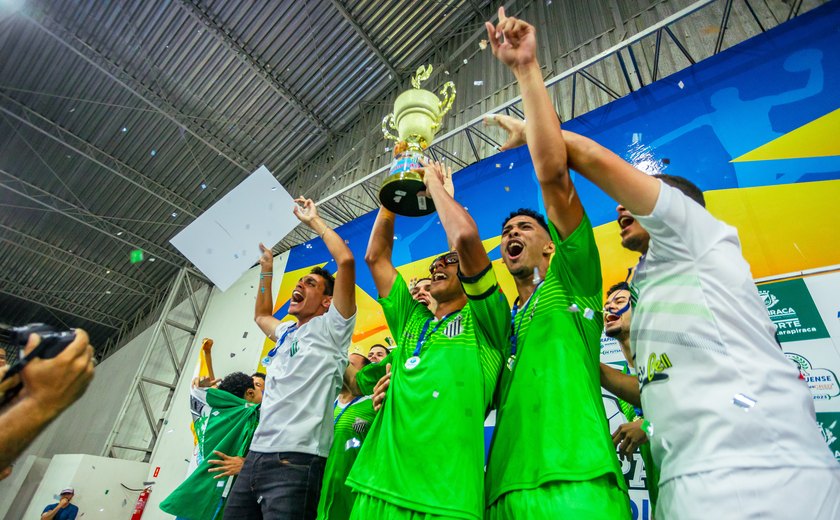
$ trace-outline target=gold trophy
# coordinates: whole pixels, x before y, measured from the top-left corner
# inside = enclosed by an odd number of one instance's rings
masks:
[[[420,88],[420,84],[430,77],[433,69],[431,65],[419,67],[411,81],[413,88],[400,94],[394,103],[394,112],[386,116],[382,122],[382,129],[385,139],[395,141],[394,158],[388,178],[384,181],[379,193],[379,199],[384,207],[398,214],[406,216],[423,216],[435,211],[432,199],[426,196],[420,161],[426,148],[431,144],[436,133],[440,128],[443,117],[452,107],[456,93],[454,83],[450,81],[444,84],[439,92],[443,99],[439,99],[435,93]],[[389,130],[397,130],[398,136],[393,135]]]

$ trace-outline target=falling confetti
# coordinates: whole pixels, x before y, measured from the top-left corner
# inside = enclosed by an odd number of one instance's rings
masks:
[[[207,188],[207,184],[203,182],[200,185],[200,189],[204,190],[205,189]]]
[[[575,313],[580,312],[580,311],[577,305],[573,303],[572,305],[567,308],[568,312]]]
[[[595,314],[593,310],[589,308],[585,308],[584,313],[584,318],[588,320],[592,320],[594,318]]]
[[[347,451],[351,449],[358,448],[361,446],[361,441],[355,437],[348,440],[345,445],[345,451]]]
[[[434,391],[432,395],[433,397],[433,398],[437,399],[439,397],[439,393],[438,391]]]
[[[137,250],[132,250],[130,254],[130,263],[135,264],[143,261],[143,251],[140,249],[135,249]]]
[[[510,187],[509,186],[505,186],[504,189],[507,193],[508,192],[510,191]]]
[[[474,82],[474,86],[482,86],[484,84],[483,80],[475,80]]]
[[[745,395],[746,394],[738,393],[733,398],[733,404],[741,408],[746,412],[750,409],[754,407],[757,402],[756,400]]]
[[[514,166],[514,163],[510,163],[509,166],[509,170],[512,170]]]
[[[243,334],[242,338],[244,339],[247,338],[248,334],[248,333],[246,330]]]
[[[235,357],[236,354],[234,353],[230,353],[230,357],[232,358]]]
[[[500,163],[496,163],[496,168],[501,168],[501,164]]]
[[[464,64],[468,64],[468,59],[466,58],[464,58],[463,61]]]
[[[486,49],[488,45],[488,41],[483,39],[481,41],[480,39],[479,46],[480,50],[484,50]]]
[[[124,133],[128,132],[127,131],[127,127],[124,127],[120,130]]]
[[[684,87],[685,85],[683,81],[679,81],[678,86],[680,89],[684,89]]]

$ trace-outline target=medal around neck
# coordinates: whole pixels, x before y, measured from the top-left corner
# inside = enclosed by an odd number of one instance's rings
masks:
[[[405,368],[408,370],[412,370],[417,367],[420,363],[421,359],[420,357],[415,355],[416,356],[411,356],[405,363]]]
[[[508,359],[507,362],[507,366],[508,370],[512,371],[515,363],[515,355],[511,355]]]

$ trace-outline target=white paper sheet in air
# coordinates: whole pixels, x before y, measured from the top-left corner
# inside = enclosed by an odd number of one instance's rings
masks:
[[[169,241],[173,245],[222,291],[231,286],[240,276],[257,262],[260,256],[259,242],[271,247],[282,239],[300,223],[293,213],[294,202],[292,197],[280,184],[265,166],[261,166],[247,178]]]

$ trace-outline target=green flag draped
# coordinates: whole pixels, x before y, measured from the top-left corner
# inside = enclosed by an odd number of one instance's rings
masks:
[[[228,481],[236,477],[213,478],[215,474],[207,471],[212,467],[207,460],[214,458],[212,451],[216,450],[231,456],[245,456],[249,447],[259,419],[259,406],[221,390],[210,388],[207,392],[207,402],[211,409],[210,414],[198,420],[195,425],[201,462],[191,475],[160,504],[160,510],[186,520],[214,520],[222,517],[223,507],[220,507],[224,491],[229,488]]]

